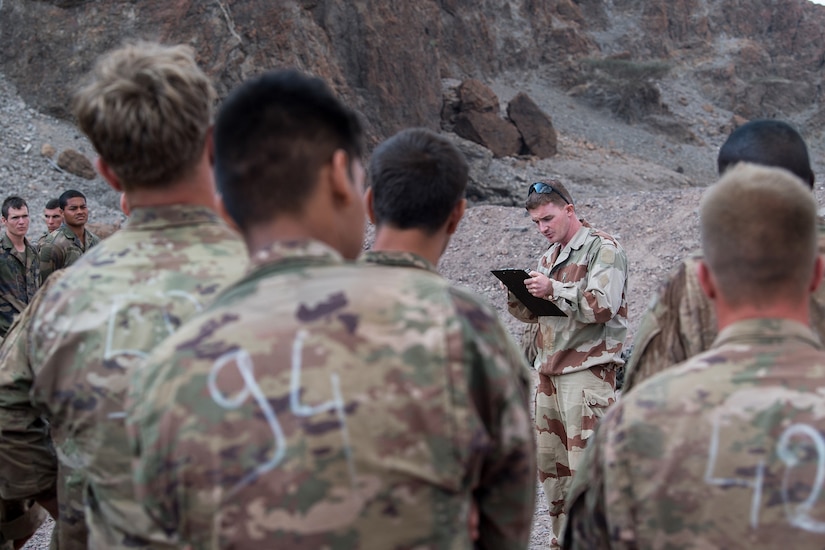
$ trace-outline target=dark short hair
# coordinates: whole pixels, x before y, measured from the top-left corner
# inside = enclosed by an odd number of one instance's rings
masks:
[[[0,212],[3,218],[7,220],[9,209],[12,208],[19,209],[24,207],[28,208],[26,201],[22,198],[18,196],[8,196],[3,202],[0,208]]]
[[[528,189],[528,193],[525,205],[526,210],[532,210],[545,204],[552,203],[560,208],[564,208],[567,204],[574,205],[572,197],[561,181],[555,178],[544,178],[546,179],[533,183]],[[555,191],[548,193],[530,192],[531,188],[538,183],[544,183],[549,187]]]
[[[59,199],[54,198],[47,201],[44,208],[47,209],[53,209],[60,208],[60,204]]]
[[[314,190],[321,168],[330,161],[336,149],[345,151],[353,162],[364,154],[363,130],[356,114],[342,103],[322,80],[294,70],[270,71],[246,82],[231,93],[220,108],[215,127],[215,173],[217,186],[228,214],[242,230],[286,212],[298,213]]]
[[[814,175],[810,162],[807,146],[800,134],[790,125],[783,121],[768,119],[752,120],[737,128],[728,138],[720,149],[717,161],[718,171],[721,176],[730,167],[740,162],[747,162],[763,166],[783,168],[793,173],[804,181],[809,187],[813,188]]]
[[[61,194],[58,200],[61,210],[65,209],[68,204],[68,201],[73,198],[82,198],[86,201],[85,195],[79,191],[71,189]]]
[[[388,224],[400,229],[421,229],[431,234],[445,224],[451,212],[464,196],[468,181],[469,167],[462,153],[448,139],[421,127],[401,131],[381,144],[373,152],[369,167],[369,174],[373,195],[373,207],[377,225]]]

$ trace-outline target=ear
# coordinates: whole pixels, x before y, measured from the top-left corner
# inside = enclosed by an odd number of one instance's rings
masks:
[[[715,301],[717,298],[718,291],[712,274],[704,261],[699,261],[697,269],[697,275],[700,286],[705,294],[710,300]]]
[[[349,156],[345,151],[339,149],[334,152],[331,162],[330,177],[330,187],[334,203],[338,207],[345,208],[351,205],[354,200],[364,200],[359,195],[359,190],[357,189],[351,173],[351,164]]]
[[[825,274],[825,261],[821,255],[817,255],[814,266],[814,270],[811,282],[810,281],[809,289],[810,293],[815,292],[819,287],[822,282],[823,278],[823,274]]]
[[[374,210],[374,199],[373,188],[369,187],[365,193],[364,199],[367,212],[370,222],[374,225],[376,224]]]
[[[130,214],[130,207],[125,193],[121,193],[120,196],[120,208],[124,215],[129,216]]]
[[[214,167],[214,125],[209,127],[206,135],[205,146],[205,150],[208,156],[209,165]]]
[[[100,174],[115,191],[122,192],[123,188],[117,176],[104,160],[100,157],[98,157],[95,162],[97,170]]]
[[[240,234],[240,230],[236,223],[229,215],[227,211],[222,197],[219,193],[215,193],[214,200],[215,198],[215,209],[218,214],[228,226]]]
[[[457,229],[460,221],[465,213],[466,205],[466,199],[461,199],[454,207],[448,218],[446,229],[447,235],[453,235]]]

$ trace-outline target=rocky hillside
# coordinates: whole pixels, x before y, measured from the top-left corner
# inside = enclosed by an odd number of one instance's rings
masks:
[[[0,4],[0,69],[31,107],[46,113],[67,118],[67,99],[74,85],[100,53],[128,39],[143,38],[192,44],[223,95],[245,78],[273,67],[295,66],[323,77],[364,114],[372,144],[400,129],[412,125],[441,128],[445,94],[452,83],[474,78],[493,87],[503,103],[524,91],[553,119],[579,117],[578,126],[588,120],[578,105],[594,107],[629,124],[645,143],[639,151],[627,147],[623,135],[596,134],[582,146],[602,149],[615,158],[630,153],[667,169],[662,186],[704,184],[713,172],[709,162],[683,162],[677,149],[713,148],[738,121],[759,117],[782,117],[794,121],[810,139],[819,138],[825,122],[822,104],[822,66],[825,61],[825,9],[806,0],[446,0],[341,2],[334,0],[206,0],[119,2],[80,0],[2,0]],[[488,162],[483,151],[472,151],[482,166],[474,172],[474,183],[485,183],[477,198],[500,205],[517,203],[522,180],[508,187],[517,173],[525,173],[521,162],[504,171]],[[599,179],[596,174],[569,174],[573,182],[588,185]]]

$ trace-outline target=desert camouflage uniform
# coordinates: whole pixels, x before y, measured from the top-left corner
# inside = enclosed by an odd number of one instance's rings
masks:
[[[212,212],[202,207],[178,206],[148,209],[136,208],[124,228],[85,255],[53,285],[51,277],[8,337],[0,363],[0,478],[6,480],[0,494],[18,498],[33,495],[57,486],[60,511],[58,530],[60,550],[86,548],[87,529],[84,520],[84,496],[86,501],[86,519],[91,525],[90,547],[105,548],[131,547],[130,541],[117,533],[143,527],[132,489],[130,457],[124,427],[124,399],[130,372],[140,367],[148,353],[183,322],[211,302],[228,283],[239,278],[248,264],[243,241]],[[60,466],[56,468],[47,434],[43,429],[43,418],[48,421]]]
[[[49,231],[45,231],[37,240],[35,247],[38,251],[41,249],[46,240],[50,235],[51,234]]]
[[[15,317],[19,315],[33,297],[40,285],[40,265],[37,251],[25,237],[24,239],[25,249],[22,253],[17,251],[7,234],[4,234],[0,240],[0,340],[5,336]]]
[[[141,498],[156,523],[155,536],[176,533],[169,547],[191,544],[194,549],[251,548],[334,549],[471,549],[467,521],[473,499],[480,513],[480,549],[527,548],[534,509],[535,450],[527,400],[512,367],[520,362],[519,351],[491,308],[438,275],[424,270],[348,264],[321,242],[278,243],[255,256],[250,274],[161,346],[141,372],[130,416],[136,456],[136,482]]]
[[[818,338],[805,325],[782,319],[754,319],[733,324],[722,331],[710,350],[643,382],[635,391],[626,395],[607,413],[590,444],[571,489],[565,547],[586,549],[617,548],[822,549],[825,545],[825,501],[821,497],[825,475],[825,353]]]
[[[90,231],[84,229],[84,240],[80,240],[67,225],[63,224],[60,227],[43,239],[39,245],[41,277],[44,282],[53,272],[71,265],[77,261],[88,250],[99,243],[101,239]]]
[[[633,352],[626,368],[624,391],[628,391],[647,378],[708,349],[717,335],[716,316],[711,302],[703,292],[698,281],[698,265],[703,256],[696,252],[682,262],[664,285],[647,310],[634,337]],[[811,320],[814,331],[825,341],[825,284],[820,286],[810,300]],[[825,220],[820,218],[818,224],[820,254],[825,254]]]
[[[583,226],[563,248],[560,243],[553,244],[539,261],[537,270],[553,279],[553,292],[549,299],[565,313],[567,317],[535,316],[510,292],[507,305],[511,314],[525,322],[538,322],[538,355],[534,364],[539,373],[535,410],[538,453],[538,471],[548,503],[554,539],[559,536],[564,522],[565,495],[586,443],[599,419],[615,398],[616,367],[622,364],[621,353],[627,330],[627,262],[624,250],[611,236],[596,230],[583,221]]]

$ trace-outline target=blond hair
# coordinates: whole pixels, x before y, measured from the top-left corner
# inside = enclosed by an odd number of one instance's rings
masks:
[[[215,91],[209,79],[196,63],[192,48],[183,45],[168,46],[147,42],[138,42],[112,51],[99,59],[86,84],[78,89],[73,98],[73,110],[79,126],[88,137],[98,153],[119,179],[125,189],[159,187],[172,183],[190,172],[201,158],[212,118]]]
[[[817,223],[816,204],[810,191],[800,179],[786,170],[741,163],[728,171],[719,181],[705,192],[700,205],[700,225],[705,261],[716,280],[720,292],[731,305],[751,304],[758,307],[775,303],[777,298],[798,298],[806,293],[810,282],[817,251]]]

